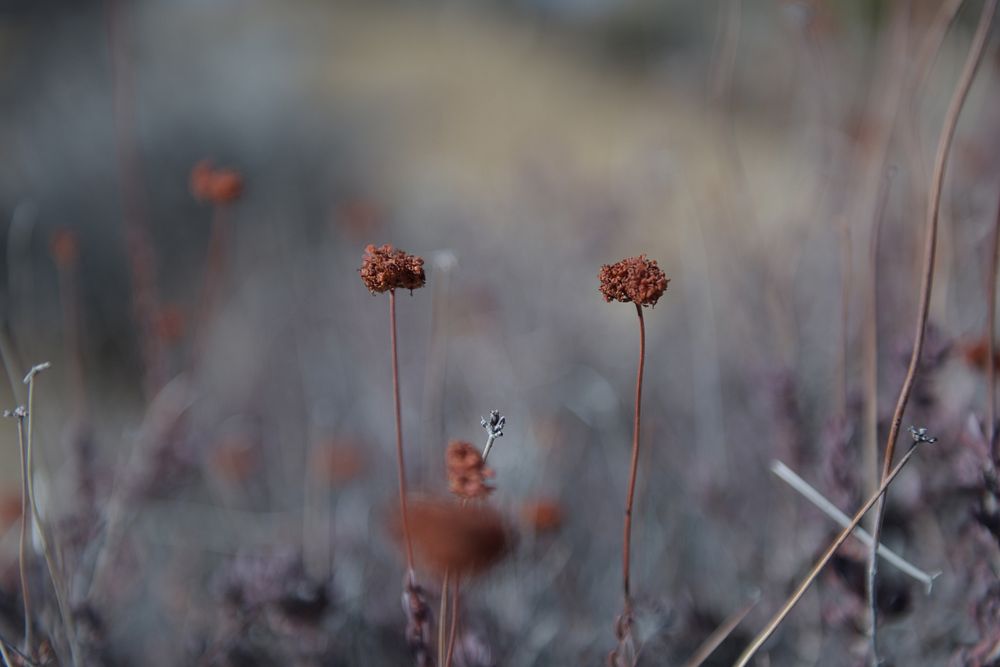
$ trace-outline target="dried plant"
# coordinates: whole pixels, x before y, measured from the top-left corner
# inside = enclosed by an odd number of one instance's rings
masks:
[[[634,622],[630,584],[630,551],[632,515],[636,480],[638,469],[641,400],[645,353],[645,328],[642,307],[655,305],[666,289],[669,281],[655,261],[647,260],[645,255],[625,259],[615,264],[602,266],[599,276],[601,292],[608,302],[614,300],[634,303],[638,319],[640,337],[639,356],[635,392],[632,450],[628,489],[625,506],[622,568],[623,588],[623,610],[615,623],[615,634],[619,645],[609,656],[609,663],[615,667],[629,667],[635,663],[637,657],[633,633]]]
[[[449,489],[454,494],[460,498],[468,500],[479,500],[487,498],[494,489],[488,484],[488,480],[494,477],[494,472],[486,466],[482,456],[477,448],[470,443],[462,441],[453,441],[447,446],[445,458]]]

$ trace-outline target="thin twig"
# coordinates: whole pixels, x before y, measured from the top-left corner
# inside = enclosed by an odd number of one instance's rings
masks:
[[[684,667],[700,667],[738,626],[759,602],[759,594],[755,594],[753,598],[719,625],[699,647],[688,661],[684,663]]]
[[[865,515],[884,493],[891,483],[911,458],[920,442],[915,442],[880,486],[876,493],[868,499],[838,536],[831,544],[791,595],[763,629],[751,642],[734,664],[734,667],[745,667],[761,647],[773,634],[807,590],[837,550],[849,536]]]
[[[437,665],[443,665],[445,660],[445,655],[447,635],[446,630],[446,618],[448,606],[447,601],[449,590],[449,583],[450,573],[446,570],[442,583],[440,598],[438,624],[438,656]]]
[[[52,550],[49,546],[47,526],[38,508],[33,485],[34,470],[33,463],[33,453],[34,393],[35,377],[41,372],[47,370],[52,365],[48,362],[44,362],[31,368],[23,381],[28,387],[27,442],[26,470],[27,492],[33,519],[33,525],[37,526],[43,556],[56,600],[59,612],[64,624],[72,665],[80,664],[76,646],[75,621],[63,595],[57,575],[58,569],[53,561]]]
[[[924,262],[914,343],[906,376],[901,387],[886,443],[881,478],[885,480],[891,467],[897,436],[913,385],[923,346],[933,281],[936,244],[942,191],[947,160],[961,110],[981,60],[992,20],[997,6],[997,0],[986,0],[967,58],[948,107],[939,139],[932,177],[926,224],[927,228],[924,255]],[[884,495],[878,499],[872,533],[873,543],[869,555],[867,587],[870,627],[870,664],[880,664],[877,643],[877,609],[876,590],[878,562],[876,545],[879,543],[886,502]]]
[[[19,545],[19,572],[22,591],[24,612],[24,645],[23,650],[29,655],[33,655],[32,648],[33,643],[31,599],[26,567],[27,563],[27,531],[31,521],[31,510],[28,492],[27,451],[24,430],[25,409],[19,409],[14,412],[17,423],[21,465],[22,487],[21,510],[21,521]]]
[[[850,524],[850,518],[814,488],[781,461],[776,460],[771,463],[771,471],[843,528]],[[942,572],[927,573],[907,561],[881,543],[878,548],[878,553],[884,559],[909,576],[925,586],[927,594],[931,593],[933,582]],[[854,536],[861,542],[867,546],[871,546],[872,542],[871,536],[863,527],[859,526],[854,529]]]

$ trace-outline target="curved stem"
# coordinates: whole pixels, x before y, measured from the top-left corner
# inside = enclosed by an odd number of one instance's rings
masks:
[[[450,573],[446,570],[441,589],[439,610],[438,623],[438,636],[437,649],[438,659],[437,664],[443,665],[445,658],[446,634],[446,626],[445,621],[448,609],[447,600],[449,592],[449,579]]]
[[[396,454],[398,473],[398,485],[401,520],[406,553],[408,582],[411,587],[416,585],[413,553],[407,507],[407,493],[402,435],[398,364],[395,290],[389,290],[392,371],[396,438]]]
[[[960,113],[981,60],[992,20],[997,6],[997,0],[985,0],[970,50],[949,104],[940,136],[934,164],[926,222],[927,228],[924,253],[924,262],[914,343],[907,372],[900,391],[887,438],[881,478],[885,480],[891,468],[895,445],[904,413],[909,399],[924,342],[933,278],[941,197],[947,160]],[[870,663],[878,666],[876,589],[878,563],[877,552],[885,510],[885,495],[878,500],[872,533],[873,545],[870,550],[867,589],[870,620]]]
[[[636,309],[639,325],[640,343],[638,367],[636,381],[632,448],[629,483],[626,502],[624,524],[623,571],[623,592],[626,611],[630,610],[631,602],[630,579],[630,546],[632,515],[638,464],[640,423],[641,396],[645,353],[645,333],[643,313],[640,305],[636,304]]]

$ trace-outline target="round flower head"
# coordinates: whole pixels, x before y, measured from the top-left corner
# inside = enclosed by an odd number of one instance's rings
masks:
[[[423,265],[424,261],[421,257],[409,254],[388,244],[378,247],[368,244],[360,271],[362,280],[372,293],[381,293],[399,288],[413,290],[422,287],[426,280]]]
[[[599,274],[600,290],[606,301],[632,302],[641,306],[653,306],[666,290],[669,280],[654,260],[648,260],[644,254],[639,256],[627,258],[610,265],[603,265]]]
[[[190,189],[192,194],[197,200],[220,205],[234,202],[239,199],[243,191],[243,179],[237,171],[230,169],[214,169],[209,161],[203,160],[196,164],[191,173],[190,180]]]

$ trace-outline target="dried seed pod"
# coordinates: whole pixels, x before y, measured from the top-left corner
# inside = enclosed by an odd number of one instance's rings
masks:
[[[632,302],[642,306],[653,306],[666,290],[669,280],[658,266],[655,260],[648,260],[644,254],[639,256],[627,258],[610,265],[603,265],[599,274],[600,290],[606,301]]]

